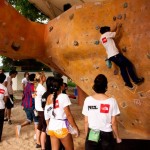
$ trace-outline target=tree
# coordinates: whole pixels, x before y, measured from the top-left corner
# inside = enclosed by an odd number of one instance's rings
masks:
[[[48,20],[48,17],[46,16],[40,11],[32,4],[27,0],[8,0],[9,3],[20,13],[26,18],[27,18],[32,21],[38,22],[42,22],[41,23],[46,20]]]

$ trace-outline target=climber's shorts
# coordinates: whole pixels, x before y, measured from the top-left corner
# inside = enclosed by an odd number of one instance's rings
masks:
[[[61,128],[63,129],[53,130],[48,130],[47,133],[48,135],[57,137],[58,138],[63,138],[67,136],[69,132],[67,128]]]

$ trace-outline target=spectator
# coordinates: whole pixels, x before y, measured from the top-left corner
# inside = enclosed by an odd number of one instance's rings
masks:
[[[30,74],[29,77],[29,82],[28,80],[27,84],[24,89],[24,95],[22,101],[22,105],[26,114],[27,119],[20,125],[17,125],[16,128],[16,135],[19,136],[20,136],[20,134],[21,128],[32,123],[32,121],[34,121],[35,133],[36,134],[37,127],[38,123],[38,118],[39,117],[35,116],[34,112],[35,108],[35,104],[34,95],[35,91],[34,84],[35,74]]]
[[[39,121],[38,127],[36,133],[36,140],[37,140],[36,144],[36,148],[40,148],[44,150],[45,149],[46,135],[46,122],[44,118],[44,109],[42,107],[42,95],[46,92],[46,88],[42,85],[44,84],[46,80],[46,76],[45,76],[44,72],[38,72],[37,74],[36,72],[35,80],[38,84],[36,89],[35,104],[35,108],[38,113]]]
[[[59,149],[60,147],[60,141],[61,141],[66,150],[74,150],[74,147],[72,135],[70,134],[71,130],[69,129],[72,129],[77,138],[79,135],[79,130],[75,122],[70,110],[69,105],[71,105],[71,103],[69,97],[65,94],[61,92],[61,88],[62,84],[61,80],[57,79],[55,79],[50,87],[49,86],[50,92],[51,94],[48,96],[44,112],[45,118],[48,125],[47,130],[48,135],[50,135],[52,149]]]
[[[121,142],[118,131],[117,124],[116,116],[120,114],[120,109],[119,111],[118,105],[115,99],[111,97],[108,97],[105,93],[107,90],[107,79],[103,74],[99,74],[95,79],[94,82],[93,89],[95,92],[95,94],[86,98],[84,102],[82,113],[85,117],[84,122],[85,131],[86,139],[85,146],[85,150],[94,150],[99,149],[106,150],[112,150],[113,148],[113,133],[114,133],[117,143]]]
[[[13,92],[12,83],[13,85],[12,78],[15,78],[18,73],[16,70],[11,70],[9,73],[9,75],[5,81],[5,83],[4,83],[7,88],[8,94],[7,102],[6,103],[5,108],[6,106],[6,111],[7,115],[6,120],[8,119],[8,124],[11,125],[12,124],[11,117],[11,110],[14,106]]]
[[[1,141],[2,134],[3,128],[4,118],[5,106],[5,102],[6,104],[8,94],[7,89],[3,84],[4,81],[6,77],[6,75],[2,73],[0,73],[0,143]]]

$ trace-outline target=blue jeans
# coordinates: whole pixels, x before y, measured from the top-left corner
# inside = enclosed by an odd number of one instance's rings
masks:
[[[114,56],[109,58],[109,60],[113,62],[118,66],[119,66],[121,73],[123,79],[125,83],[130,84],[131,84],[129,76],[130,74],[130,76],[133,81],[133,82],[137,82],[138,80],[138,78],[135,72],[132,64],[126,57],[121,54],[118,54]]]
[[[27,119],[29,122],[33,122],[33,120],[35,124],[38,124],[38,117],[35,116],[33,108],[24,108],[27,118]]]

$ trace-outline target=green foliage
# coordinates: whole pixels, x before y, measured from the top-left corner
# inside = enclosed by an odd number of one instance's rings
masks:
[[[33,59],[20,60],[20,61],[13,60],[10,58],[9,58],[2,56],[3,59],[2,60],[3,66],[0,68],[2,68],[6,71],[9,71],[13,69],[16,69],[17,66],[21,66],[22,67],[22,71],[43,71],[41,70],[46,71],[51,71],[51,69],[43,64]]]
[[[76,84],[74,82],[70,81],[69,80],[67,84],[69,88],[70,87],[76,87]]]
[[[8,0],[9,3],[20,13],[26,18],[32,21],[39,22],[41,22],[48,19],[48,17],[46,16],[40,11],[32,4],[27,0]]]
[[[10,71],[8,70],[14,69],[14,64],[12,59],[10,58],[6,58],[8,57],[0,56],[2,57],[2,61],[3,65],[2,68],[6,71]]]

